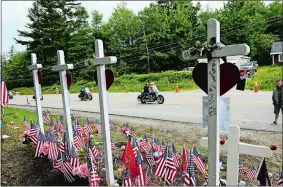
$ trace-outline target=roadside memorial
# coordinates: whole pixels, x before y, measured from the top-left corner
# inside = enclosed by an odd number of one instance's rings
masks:
[[[70,102],[69,97],[70,99],[68,88],[70,87],[71,83],[71,79],[67,72],[66,71],[74,68],[73,64],[65,64],[65,62],[64,51],[60,50],[57,51],[58,64],[57,66],[53,66],[51,71],[55,71],[59,72],[61,86],[62,92],[63,107],[64,115],[64,124],[68,132],[68,140],[69,147],[72,147],[73,141],[72,123],[71,118],[70,106]],[[69,148],[69,152],[71,151]]]
[[[104,56],[104,51],[103,44],[102,40],[96,39],[95,42],[95,53],[96,55],[95,64],[97,68],[97,80],[99,91],[99,98],[100,110],[102,129],[103,138],[104,150],[104,154],[106,173],[106,180],[108,185],[114,185],[114,173],[113,169],[112,148],[111,138],[110,134],[109,117],[108,94],[107,93],[108,88],[112,85],[107,85],[107,82],[112,84],[114,78],[111,73],[107,73],[111,76],[106,76],[113,79],[112,81],[106,81],[106,77],[105,65],[115,64],[117,62],[117,58],[115,56],[105,57]]]
[[[229,130],[229,134],[228,135],[229,141],[222,142],[218,142],[219,147],[220,145],[220,150],[226,151],[228,152],[227,157],[227,185],[237,185],[239,181],[238,180],[238,176],[239,154],[242,154],[256,156],[267,158],[273,157],[272,156],[272,150],[268,147],[243,143],[240,142],[240,130],[239,126],[231,125]],[[202,137],[200,141],[200,145],[204,147],[209,147],[209,143],[208,139],[210,138],[206,138]]]
[[[36,108],[38,119],[38,121],[40,129],[41,132],[44,133],[43,118],[42,113],[41,96],[42,98],[41,91],[41,87],[39,83],[39,82],[42,78],[42,73],[38,70],[42,68],[42,64],[37,64],[37,58],[35,53],[32,53],[31,56],[31,63],[32,65],[27,68],[32,71],[33,77],[34,86],[35,94]]]
[[[230,63],[227,63],[226,56],[246,55],[250,53],[250,47],[244,44],[226,46],[220,43],[220,22],[214,18],[210,18],[207,23],[207,41],[203,45],[199,42],[196,42],[196,48],[194,47],[183,52],[182,56],[184,60],[193,60],[207,58],[209,63],[200,63],[193,69],[193,77],[194,81],[204,92],[208,94],[208,125],[208,140],[208,186],[214,186],[219,185],[219,171],[218,167],[219,159],[219,139],[220,135],[219,128],[219,100],[221,95],[223,95],[236,85],[240,80],[240,73],[238,67]],[[223,58],[224,64],[220,65],[220,58]]]

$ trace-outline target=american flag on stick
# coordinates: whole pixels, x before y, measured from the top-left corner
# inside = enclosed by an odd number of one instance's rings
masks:
[[[174,144],[172,143],[173,158],[174,160],[175,165],[177,168],[181,166],[180,165],[178,153],[176,148]]]
[[[154,133],[152,127],[150,125],[150,136],[152,140],[154,137]]]
[[[190,156],[188,166],[187,173],[186,171],[184,182],[184,186],[195,186],[195,174],[194,161],[193,156],[191,153]]]
[[[57,159],[59,150],[58,149],[57,142],[51,134],[49,136],[49,147],[48,158],[54,160],[56,160]]]
[[[177,174],[178,172],[176,167],[174,163],[173,157],[168,146],[167,145],[167,149],[164,151],[167,151],[166,163],[165,176],[164,178],[165,180],[168,184],[172,184],[176,179]]]
[[[63,152],[62,154],[62,158],[63,162],[61,167],[59,169],[64,175],[65,180],[70,183],[74,182],[75,180],[73,176],[73,170],[71,165],[69,161],[68,162],[69,157],[67,152]]]
[[[9,98],[7,88],[5,83],[4,80],[3,76],[2,75],[1,86],[1,91],[2,99],[1,97],[2,101],[1,108],[6,106],[9,102]]]
[[[40,132],[35,128],[35,124],[34,126],[33,122],[31,122],[31,127],[29,136],[31,141],[35,144],[33,145],[37,145],[38,132]]]
[[[26,117],[25,115],[24,118],[24,126],[25,130],[30,130],[30,126]]]
[[[65,152],[66,150],[66,153],[69,149],[68,142],[67,131],[66,131],[63,136],[63,138],[59,146],[59,150],[63,152]]]
[[[142,161],[140,153],[138,152],[136,157],[136,161],[138,165],[139,171],[140,174],[137,176],[138,184],[138,186],[145,186],[146,182],[144,173],[144,169],[142,165]]]
[[[74,145],[76,149],[84,148],[85,146],[83,141],[77,130],[76,126],[73,126],[73,139]]]
[[[132,186],[132,181],[129,169],[126,169],[125,173],[124,174],[123,186]]]
[[[203,162],[202,158],[198,152],[195,146],[193,146],[192,152],[193,160],[197,167],[200,172],[204,175],[206,175],[206,171],[205,164]]]
[[[152,155],[152,151],[149,151],[146,155],[146,159],[149,165],[149,166],[153,166],[155,163],[155,161]]]
[[[158,176],[164,179],[166,175],[167,169],[166,171],[167,163],[167,156],[169,149],[168,151],[168,146],[166,146],[166,150],[163,154],[161,158],[160,158],[155,170],[154,175]]]
[[[145,132],[144,135],[141,145],[141,147],[147,154],[151,149],[151,145],[148,140]]]
[[[128,123],[124,123],[124,124],[121,130],[122,135],[126,138],[128,137],[129,133],[129,128]]]
[[[239,165],[238,169],[239,173],[239,175],[243,176],[241,177],[246,177],[246,175],[248,171],[248,167],[242,166],[244,165]]]
[[[96,170],[96,168],[93,163],[95,162],[92,159],[94,158],[87,156],[87,164],[89,171],[88,180],[89,178],[89,186],[99,186],[100,182],[100,179]]]
[[[166,150],[166,146],[164,141],[162,137],[161,140],[161,151],[162,153]]]
[[[61,133],[65,132],[65,129],[62,121],[61,120],[57,120],[57,131]]]
[[[101,135],[102,135],[102,131],[100,122],[97,120],[96,120],[94,124],[98,134]]]
[[[95,158],[98,156],[99,156],[100,153],[98,149],[97,150],[92,141],[94,139],[90,138],[89,139],[89,143],[88,148],[91,153],[94,159]]]
[[[73,168],[73,169],[80,166],[80,164],[78,156],[75,149],[73,145],[72,146],[70,156],[70,163]]]
[[[62,154],[59,150],[56,160],[53,161],[53,167],[54,169],[58,169],[62,166],[63,162],[62,158]]]
[[[247,171],[246,176],[249,180],[254,179],[255,179],[257,173],[257,169],[253,166],[250,166]]]
[[[48,111],[47,112],[43,111],[43,122],[47,124],[49,124],[51,119],[50,115]]]
[[[278,187],[279,186],[281,185],[282,187],[283,181],[283,165],[281,171],[279,175],[279,179],[277,183]]]
[[[158,143],[156,138],[153,138],[153,141],[152,146],[155,151],[159,150],[158,149]]]
[[[151,185],[151,178],[152,172],[150,167],[148,165],[145,177],[146,179],[146,184],[147,186]]]
[[[40,151],[41,147],[44,143],[45,142],[45,138],[44,134],[40,131],[39,130],[38,138],[35,151],[35,157],[40,157]]]
[[[84,131],[87,135],[93,132],[93,130],[90,123],[89,122],[87,118],[85,121],[85,124],[83,128]]]
[[[76,122],[76,127],[77,131],[82,138],[83,135],[83,129],[80,124],[78,119],[77,117],[75,124]]]

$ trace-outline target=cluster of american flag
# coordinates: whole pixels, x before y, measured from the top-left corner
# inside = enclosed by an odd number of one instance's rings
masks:
[[[88,180],[90,186],[99,186],[101,180],[98,175],[98,169],[99,161],[101,161],[102,152],[95,147],[93,142],[93,138],[91,134],[96,131],[98,135],[101,134],[101,126],[98,120],[95,123],[93,127],[86,118],[83,128],[80,124],[78,119],[74,120],[73,125],[73,141],[70,143],[68,140],[68,133],[65,129],[63,123],[63,117],[61,116],[59,120],[54,121],[51,117],[48,111],[43,113],[43,120],[45,124],[49,126],[47,133],[40,131],[38,124],[33,123],[33,121],[29,124],[25,116],[24,119],[24,126],[25,132],[29,131],[28,136],[31,141],[35,146],[35,157],[44,157],[50,159],[53,163],[53,168],[63,173],[65,180],[69,183],[74,182],[77,176]],[[85,150],[87,153],[86,158],[81,160],[80,161],[81,157],[79,157],[81,150]]]
[[[180,157],[174,144],[170,146],[163,141],[162,137],[160,143],[159,143],[152,130],[150,127],[150,138],[152,141],[148,140],[146,133],[144,135],[141,141],[138,141],[133,129],[129,128],[128,124],[124,124],[122,128],[122,135],[128,139],[127,144],[123,153],[121,160],[125,166],[123,182],[123,186],[136,186],[151,185],[154,178],[158,178],[165,183],[172,185],[176,180],[178,175],[182,177],[184,186],[196,186],[195,167],[206,177],[206,172],[205,165],[202,159],[195,146],[191,150],[188,155],[188,152],[184,145],[182,155]],[[141,162],[144,160],[146,162]]]

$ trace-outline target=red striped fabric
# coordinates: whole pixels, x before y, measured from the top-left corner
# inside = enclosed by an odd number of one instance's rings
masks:
[[[7,89],[6,85],[4,81],[1,81],[1,91],[2,99],[1,97],[2,101],[1,107],[2,107],[6,106],[9,102],[9,98]]]

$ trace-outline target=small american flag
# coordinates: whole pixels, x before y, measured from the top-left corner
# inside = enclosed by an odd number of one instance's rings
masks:
[[[53,167],[54,169],[58,169],[62,166],[63,162],[61,153],[59,150],[57,158],[55,158],[57,159],[53,161]]]
[[[78,149],[85,147],[84,144],[84,143],[81,137],[78,132],[76,127],[74,125],[73,128],[73,139],[75,148]]]
[[[147,168],[145,179],[146,177],[146,184],[147,186],[151,185],[151,178],[152,172],[150,167]]]
[[[3,76],[2,75],[1,88],[2,102],[1,107],[5,107],[9,102],[9,98],[7,88],[5,83],[4,80]]]
[[[204,164],[202,158],[198,152],[195,146],[193,146],[192,153],[193,160],[197,167],[200,172],[204,175],[206,175],[206,169]]]
[[[279,179],[277,183],[278,187],[279,186],[283,184],[283,165],[280,173]]]
[[[146,155],[146,159],[149,165],[149,166],[153,166],[155,163],[154,159],[152,155],[152,153],[150,150]]]
[[[142,164],[142,160],[139,152],[138,152],[136,157],[136,161],[139,168],[139,173],[140,173],[137,177],[138,182],[138,186],[145,186],[146,182],[145,178],[144,171]]]
[[[122,135],[126,138],[128,137],[129,131],[129,127],[127,123],[124,123],[124,124],[121,130]]]
[[[89,138],[89,144],[88,148],[91,153],[92,153],[94,159],[95,158],[100,154],[100,153],[98,149],[97,150],[93,143],[91,138]]]
[[[60,143],[59,148],[60,151],[64,152],[69,150],[68,146],[68,142],[67,131],[66,131],[63,136],[62,142]]]
[[[49,147],[48,158],[54,160],[56,160],[58,156],[58,152],[59,152],[56,140],[55,140],[51,134],[49,134]]]
[[[26,116],[24,116],[24,126],[25,130],[30,130],[30,126],[27,120]]]
[[[155,151],[159,150],[158,149],[158,143],[156,138],[153,138],[153,141],[152,146]]]
[[[40,157],[40,151],[41,147],[44,143],[45,142],[45,138],[44,134],[40,131],[39,130],[38,138],[36,146],[35,155],[35,157]]]
[[[243,176],[241,177],[246,177],[246,176],[248,172],[248,168],[242,165],[239,165],[238,170],[239,168],[239,175]]]
[[[135,138],[136,138],[136,136],[135,131],[133,127],[131,127],[130,134],[129,135]]]
[[[92,157],[87,156],[87,164],[89,171],[89,186],[99,186],[100,182],[100,179],[96,171],[96,168],[93,163]]]
[[[161,138],[161,150],[162,154],[166,149],[166,146],[164,142],[163,138]]]
[[[129,169],[127,169],[124,174],[124,177],[123,186],[132,186],[132,179],[131,178]]]
[[[87,135],[93,132],[93,130],[90,123],[89,122],[87,118],[85,121],[85,124],[83,128],[84,131]]]
[[[51,120],[50,115],[48,111],[47,112],[43,111],[43,122],[47,124],[49,124]]]
[[[100,136],[102,134],[101,125],[99,121],[97,119],[94,124],[97,131]]]
[[[38,132],[39,132],[35,127],[32,121],[31,123],[31,127],[29,136],[32,142],[36,145],[37,145]]]
[[[115,143],[111,137],[111,146],[112,150],[116,150],[116,146]]]
[[[254,179],[255,179],[256,173],[257,175],[257,170],[254,166],[250,166],[248,169],[248,171],[246,175],[246,176],[249,180]]]
[[[63,162],[62,166],[59,169],[64,175],[65,180],[70,183],[74,182],[75,180],[73,176],[73,171],[71,170],[73,170],[71,165],[70,162],[68,162],[69,157],[68,156],[67,152],[63,152],[62,154]]]
[[[178,172],[176,167],[174,163],[173,157],[167,145],[167,147],[165,151],[167,151],[166,163],[165,166],[166,166],[164,178],[167,183],[170,184],[176,180],[177,174]]]
[[[185,175],[184,184],[186,186],[195,186],[195,175],[194,166],[194,162],[192,154],[190,154],[190,157],[187,171]]]
[[[70,157],[70,163],[73,168],[79,167],[80,165],[79,159],[75,149],[73,145],[72,145]]]
[[[60,133],[65,132],[65,129],[61,120],[57,120],[57,131],[62,132]]]
[[[151,149],[151,145],[148,140],[145,132],[144,135],[141,145],[141,147],[147,154]]]
[[[76,119],[76,128],[78,132],[81,137],[83,136],[83,129],[80,124],[78,119]]]
[[[175,165],[177,168],[181,166],[180,165],[178,153],[174,144],[172,143],[173,158],[174,160]]]
[[[165,174],[163,174],[166,169],[166,163],[167,151],[165,151],[162,156],[161,158],[160,158],[155,170],[154,175],[158,176],[163,178],[163,175]],[[167,149],[169,148],[167,147],[166,147]]]

